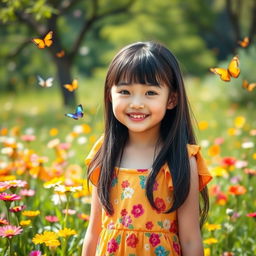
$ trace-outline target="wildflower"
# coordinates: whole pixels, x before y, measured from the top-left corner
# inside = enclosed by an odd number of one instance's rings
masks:
[[[52,223],[60,221],[59,220],[57,216],[45,216],[45,219],[48,221]]]
[[[19,194],[22,196],[28,196],[29,197],[34,196],[35,192],[35,190],[29,189],[22,189]]]
[[[251,131],[250,129],[250,135],[255,136],[256,136],[256,129],[252,129]]]
[[[27,207],[25,205],[21,205],[19,206],[15,206],[9,209],[10,212],[16,213],[21,211]]]
[[[56,233],[51,231],[44,231],[43,234],[37,234],[33,237],[32,242],[35,244],[40,244],[48,242],[46,241],[57,240],[57,236],[58,237]]]
[[[7,201],[14,201],[19,200],[22,198],[18,195],[14,194],[0,193],[0,200]]]
[[[83,133],[88,134],[90,133],[92,129],[91,128],[88,124],[82,124],[81,127],[82,125]]]
[[[81,145],[87,143],[88,139],[87,141],[87,137],[83,136],[82,136],[77,139],[77,143]]]
[[[204,227],[209,231],[211,231],[221,229],[221,225],[219,224],[210,224],[207,222]]]
[[[224,142],[224,138],[222,137],[217,137],[219,138],[215,138],[214,143],[214,144],[219,145],[223,144]]]
[[[227,135],[233,136],[238,135],[242,132],[238,129],[234,128],[229,128],[227,132],[229,134]]]
[[[228,191],[230,194],[237,195],[242,195],[246,193],[247,191],[245,187],[241,185],[233,185],[229,187]]]
[[[32,217],[38,216],[40,213],[40,211],[38,210],[36,211],[26,211],[22,212],[22,214],[23,216]]]
[[[52,188],[61,184],[63,184],[64,180],[63,176],[62,178],[54,178],[47,182],[45,182],[43,186],[48,189],[48,188]]]
[[[79,216],[77,217],[85,221],[88,221],[90,216],[86,214],[82,213],[80,213],[76,216]]]
[[[6,219],[0,218],[0,225],[8,225],[9,223]]]
[[[234,166],[236,162],[236,159],[233,157],[224,157],[222,160],[222,165],[225,167]]]
[[[82,190],[82,186],[69,186],[61,185],[57,185],[54,190],[56,192],[64,193],[67,192],[73,192],[80,191]]]
[[[245,168],[244,171],[245,173],[251,176],[256,176],[256,170],[255,169]]]
[[[235,118],[234,123],[236,128],[242,128],[244,125],[246,121],[245,117],[241,116],[239,116]]]
[[[218,177],[227,177],[228,175],[228,174],[227,170],[221,167],[216,167],[212,169],[211,172],[212,175]]]
[[[75,230],[67,228],[65,228],[63,229],[58,231],[58,235],[61,237],[65,237],[73,235],[76,235],[77,234]]]
[[[62,203],[67,201],[67,198],[65,194],[56,194],[52,195],[51,199],[54,204],[54,205],[58,205]]]
[[[39,250],[35,251],[31,251],[29,255],[30,256],[41,256],[41,254],[42,256],[41,251],[37,251]]]
[[[220,154],[220,146],[218,145],[212,145],[208,150],[208,155],[211,156],[216,156]]]
[[[254,143],[250,141],[242,143],[241,147],[245,149],[252,148],[254,147]]]
[[[23,226],[27,226],[31,224],[31,220],[22,220],[24,221],[20,221],[20,225]]]
[[[28,142],[34,141],[36,138],[36,136],[31,134],[26,134],[21,136],[21,140]]]
[[[208,122],[206,121],[200,121],[198,124],[199,131],[200,130],[206,130],[209,126]]]
[[[256,212],[252,213],[249,213],[245,216],[256,218]]]
[[[64,209],[62,212],[65,214],[72,215],[76,214],[76,210],[70,209]]]
[[[231,252],[225,252],[221,255],[224,256],[234,256],[235,254]]]
[[[60,143],[60,141],[57,137],[56,139],[54,139],[48,142],[47,147],[49,148],[53,148],[57,147]]]
[[[11,238],[16,235],[20,234],[20,233],[24,230],[20,227],[9,225],[1,227],[0,228],[0,236],[3,237]]]
[[[234,212],[234,210],[229,208],[226,209],[226,214],[230,216],[232,216]]]
[[[50,136],[52,136],[52,137],[57,135],[59,132],[57,128],[51,128],[49,132]]]
[[[50,240],[45,242],[45,245],[49,247],[56,247],[60,245],[60,244],[59,240],[55,239],[56,240]]]
[[[249,162],[240,160],[236,162],[235,167],[238,168],[243,168],[247,166],[249,164],[247,163]]]
[[[210,251],[211,253],[210,248],[204,248],[204,255],[206,256],[210,256],[211,255]]]
[[[227,203],[228,197],[225,193],[221,192],[216,196],[216,203],[219,205],[225,205]]]
[[[208,245],[214,244],[218,242],[218,240],[214,238],[207,238],[209,239],[205,239],[203,242],[206,244],[210,244]]]
[[[27,182],[22,180],[10,180],[8,181],[4,181],[5,185],[6,183],[7,189],[14,187],[23,187],[27,186]]]

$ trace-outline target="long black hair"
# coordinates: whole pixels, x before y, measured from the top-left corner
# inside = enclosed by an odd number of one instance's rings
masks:
[[[149,201],[153,208],[157,209],[153,197],[153,185],[158,174],[164,164],[168,164],[173,183],[173,204],[165,213],[169,213],[178,209],[184,202],[188,196],[190,185],[190,166],[187,148],[187,144],[196,144],[196,141],[190,116],[190,110],[179,65],[174,55],[165,47],[159,43],[151,42],[137,42],[123,48],[114,58],[110,64],[106,77],[105,84],[104,100],[105,104],[105,127],[103,143],[101,147],[94,157],[89,166],[88,173],[89,177],[93,170],[98,165],[101,169],[97,189],[100,200],[105,210],[111,215],[113,214],[113,207],[110,201],[110,191],[112,179],[115,174],[115,168],[117,160],[125,146],[128,136],[128,129],[116,119],[112,110],[112,105],[110,97],[111,87],[122,81],[132,84],[132,83],[161,85],[166,84],[169,88],[171,93],[177,93],[177,105],[172,109],[167,111],[161,123],[160,135],[163,141],[163,145],[153,164],[152,169],[147,178],[146,183],[146,194]],[[201,192],[203,200],[203,208],[200,207],[200,214],[201,218],[200,223],[202,225],[207,215],[209,207],[209,200],[206,186]]]

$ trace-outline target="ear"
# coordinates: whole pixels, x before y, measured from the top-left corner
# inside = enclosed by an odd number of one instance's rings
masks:
[[[171,92],[167,103],[167,109],[173,109],[177,104],[177,98],[178,100],[177,94],[176,92],[172,92],[172,94]]]

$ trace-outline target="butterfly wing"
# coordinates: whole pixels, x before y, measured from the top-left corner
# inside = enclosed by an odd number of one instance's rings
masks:
[[[51,77],[47,79],[46,79],[45,83],[45,87],[51,87],[53,84],[53,80],[55,80]]]
[[[53,32],[51,31],[49,32],[48,32],[46,36],[44,38],[44,42],[47,47],[50,47],[52,44],[53,43],[52,38]]]
[[[77,89],[78,87],[78,83],[77,79],[74,79],[72,83],[73,91]]]
[[[82,118],[84,113],[83,112],[83,108],[81,104],[79,104],[76,109],[76,115],[80,118]]]
[[[238,41],[238,43],[241,47],[246,48],[249,44],[249,37],[243,37],[245,38],[241,41]]]
[[[71,92],[72,90],[73,92],[73,88],[71,84],[65,84],[64,86],[67,90]]]
[[[228,69],[229,74],[233,77],[236,78],[240,75],[239,60],[238,56],[235,56],[235,58],[234,56],[229,64]]]
[[[230,81],[230,75],[227,69],[221,68],[210,68],[210,71],[220,76],[221,80],[225,81],[226,82]]]
[[[63,51],[62,49],[61,51],[56,53],[56,57],[60,58],[64,57],[65,53],[64,49]]]
[[[64,115],[71,118],[72,118],[76,120],[78,120],[78,116],[77,118],[76,114],[71,113],[68,113]]]
[[[256,87],[256,83],[248,83],[248,81],[247,80],[243,80],[242,87],[246,89],[246,90],[250,92],[254,90]]]
[[[46,45],[45,44],[44,40],[43,40],[39,38],[35,38],[31,40],[36,44],[38,48],[42,49],[45,48]]]
[[[37,76],[38,80],[38,84],[42,87],[45,87],[45,80],[41,77],[39,75]]]

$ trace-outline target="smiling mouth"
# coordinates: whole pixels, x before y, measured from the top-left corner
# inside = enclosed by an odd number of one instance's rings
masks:
[[[143,120],[149,115],[144,114],[126,114],[133,120]]]

